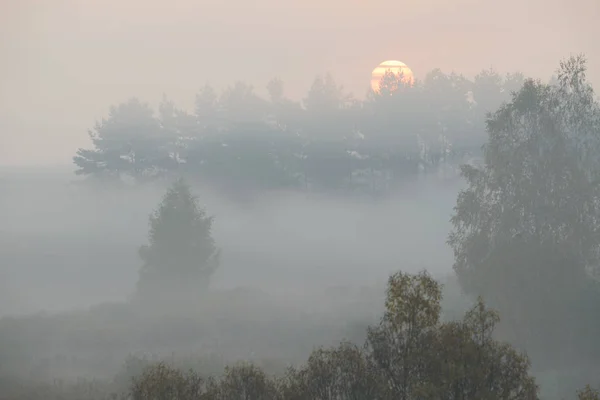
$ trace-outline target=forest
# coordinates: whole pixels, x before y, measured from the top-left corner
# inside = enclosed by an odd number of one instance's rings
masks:
[[[267,85],[269,99],[260,98],[251,86],[238,81],[220,94],[207,85],[196,94],[195,110],[180,110],[165,94],[157,110],[136,97],[109,108],[108,115],[89,130],[90,147],[77,149],[69,176],[3,174],[2,218],[8,223],[0,232],[0,264],[22,271],[1,283],[0,301],[0,399],[265,400],[461,399],[508,400],[600,399],[600,101],[586,78],[586,58],[582,55],[562,59],[550,82],[486,69],[473,79],[436,69],[411,85],[390,71],[383,76],[379,92],[370,91],[365,100],[357,100],[329,75],[316,78],[302,102],[287,99],[282,80],[274,79]],[[18,310],[16,299],[36,298],[37,303]],[[64,294],[64,306],[51,310],[51,302]]]

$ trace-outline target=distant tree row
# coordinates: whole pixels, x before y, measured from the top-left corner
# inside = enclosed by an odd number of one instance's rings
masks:
[[[89,133],[93,147],[79,149],[74,159],[78,174],[106,178],[131,178],[140,181],[176,174],[228,186],[260,188],[314,188],[320,190],[352,190],[385,191],[423,171],[438,170],[441,166],[458,165],[469,154],[477,154],[485,139],[485,115],[510,99],[510,93],[519,89],[524,81],[523,74],[509,74],[504,77],[492,70],[483,71],[471,81],[458,74],[434,70],[410,87],[390,71],[382,78],[380,92],[370,92],[365,101],[359,101],[337,84],[331,75],[316,78],[305,98],[299,103],[285,98],[282,80],[275,79],[268,83],[269,100],[262,99],[254,93],[252,86],[237,82],[219,95],[208,85],[197,92],[195,111],[189,112],[178,108],[164,96],[157,113],[148,105],[135,98],[111,108],[108,117],[97,123]]]

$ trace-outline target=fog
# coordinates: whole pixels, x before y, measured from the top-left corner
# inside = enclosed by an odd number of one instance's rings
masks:
[[[514,400],[539,383],[540,391],[526,400],[570,398],[585,385],[599,386],[600,227],[600,103],[592,88],[600,84],[599,8],[598,0],[505,2],[475,0],[375,1],[176,0],[166,1],[9,0],[0,2],[0,385],[0,398],[44,398],[92,400],[131,390],[132,381],[156,361],[167,360],[179,371],[191,367],[203,376],[227,376],[225,366],[247,360],[278,380],[289,365],[306,366],[322,345],[350,358],[338,362],[369,367],[342,378],[370,384],[378,396],[336,395],[331,398],[421,398],[417,391],[400,395],[397,388],[423,387],[437,393],[464,390],[463,398],[491,398],[481,387],[493,386]],[[414,74],[414,83],[388,69],[376,90],[370,88],[371,71],[385,60],[402,60]],[[104,385],[96,397],[76,392],[78,378]],[[394,388],[385,382],[391,373],[405,380]],[[326,364],[334,376],[342,364]]]
[[[454,200],[461,185],[460,180],[440,184],[433,178],[423,177],[421,181],[410,184],[392,197],[377,201],[283,191],[256,195],[249,199],[237,202],[208,186],[194,188],[207,212],[215,217],[214,236],[223,253],[222,263],[211,285],[220,289],[249,286],[274,294],[300,294],[332,287],[381,286],[390,274],[398,269],[416,272],[425,268],[437,276],[451,274],[452,253],[445,243]],[[136,249],[147,241],[148,217],[162,197],[165,187],[160,184],[123,190],[84,186],[67,168],[12,168],[2,169],[3,192],[1,209],[3,252],[2,273],[14,293],[3,301],[3,313],[66,310],[76,308],[82,309],[102,301],[125,301],[134,289],[140,264]]]
[[[2,352],[14,361],[11,374],[39,380],[86,378],[111,379],[122,370],[126,357],[173,357],[181,364],[203,362],[199,369],[215,371],[225,363],[247,358],[272,369],[287,362],[300,362],[314,346],[332,344],[341,338],[362,340],[364,327],[381,314],[386,280],[395,271],[417,272],[426,269],[444,281],[451,273],[452,256],[445,243],[453,201],[461,184],[458,180],[442,183],[427,175],[390,197],[379,200],[287,191],[260,193],[237,200],[205,184],[192,187],[208,213],[215,217],[213,233],[218,246],[222,249],[222,261],[211,282],[210,295],[188,309],[163,307],[135,311],[125,306],[134,293],[141,261],[136,250],[147,241],[148,217],[163,195],[167,185],[162,183],[116,188],[88,185],[67,169],[10,167],[2,169],[1,237],[2,315],[24,318],[4,321],[4,329],[16,323],[27,334],[16,340],[22,343]],[[456,288],[450,287],[450,296],[461,296]],[[164,299],[176,294],[163,292]],[[468,301],[454,302],[459,308]]]

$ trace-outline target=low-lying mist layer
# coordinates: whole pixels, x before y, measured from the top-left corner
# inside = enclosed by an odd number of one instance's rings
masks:
[[[209,187],[194,187],[209,215],[214,215],[214,237],[222,252],[222,260],[212,284],[215,288],[250,286],[272,293],[301,293],[330,286],[362,286],[384,281],[389,273],[400,267],[414,271],[426,268],[434,273],[450,273],[452,258],[445,242],[453,200],[459,188],[458,184],[443,186],[426,178],[405,191],[385,200],[354,200],[338,197],[288,192],[275,192],[258,195],[244,203],[234,202]],[[2,266],[8,298],[3,304],[3,313],[81,308],[103,301],[124,300],[132,293],[140,263],[136,248],[145,242],[148,216],[165,190],[161,184],[119,189],[86,187],[59,171],[53,174],[4,175],[8,184],[2,202],[2,220],[7,222],[0,231]],[[10,286],[20,289],[11,291]]]

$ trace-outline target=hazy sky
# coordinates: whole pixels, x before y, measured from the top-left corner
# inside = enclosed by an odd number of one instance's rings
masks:
[[[349,90],[361,98],[369,87],[370,71],[385,59],[397,59],[409,64],[418,79],[435,66],[472,76],[483,68],[492,67],[502,72],[520,70],[529,75],[546,78],[555,70],[560,59],[581,51],[588,56],[591,82],[600,85],[600,47],[591,44],[600,37],[600,0],[370,0],[99,0],[0,0],[0,165],[21,164],[68,163],[77,147],[88,144],[86,132],[96,119],[106,115],[108,106],[134,95],[156,104],[164,91],[181,106],[190,109],[197,88],[208,82],[218,89],[239,79],[253,84],[261,94],[270,77],[278,76],[286,82],[286,94],[294,99],[303,96],[316,75],[329,71]]]

